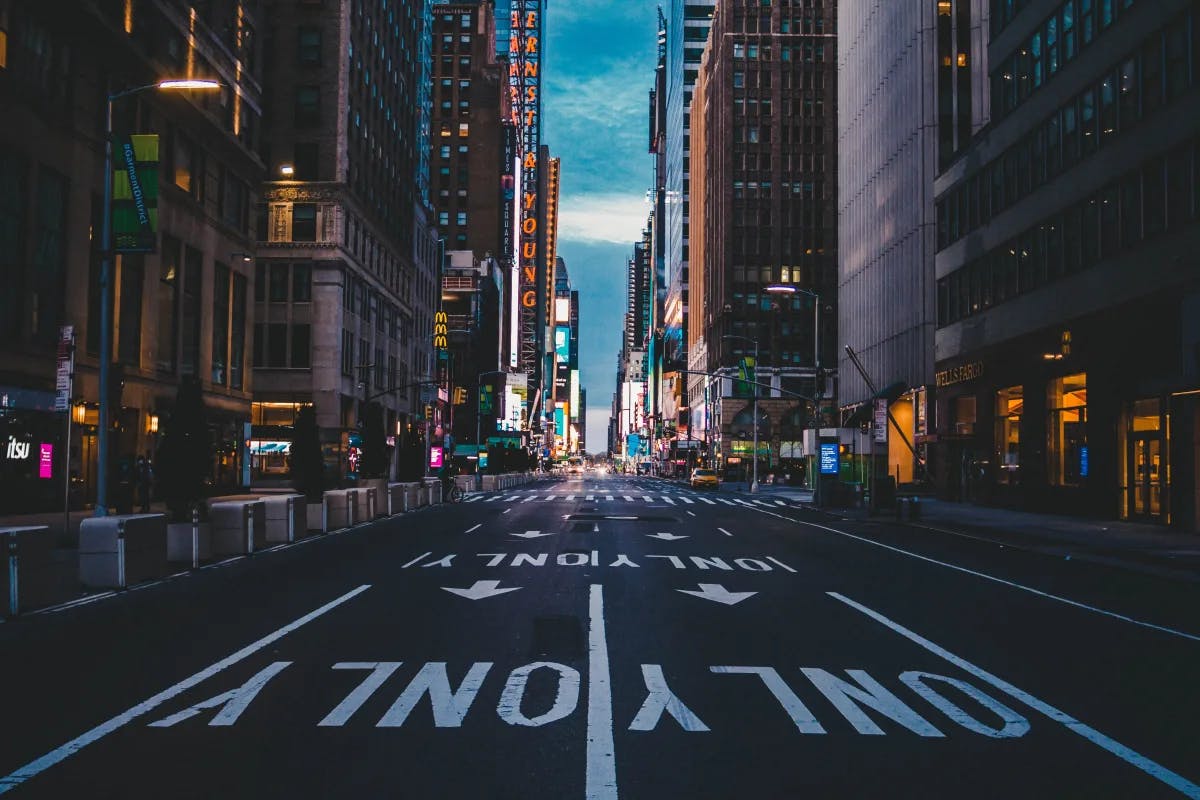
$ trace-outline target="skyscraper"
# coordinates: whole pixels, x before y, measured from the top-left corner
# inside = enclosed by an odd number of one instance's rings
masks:
[[[696,224],[690,228],[692,275],[688,341],[703,348],[709,374],[753,365],[759,382],[771,384],[770,396],[757,402],[761,417],[756,427],[752,409],[755,388],[744,382],[706,380],[708,414],[701,414],[713,461],[731,475],[741,475],[757,457],[760,473],[815,458],[813,440],[804,441],[803,431],[818,424],[799,395],[810,398],[816,394],[818,367],[831,364],[835,346],[832,319],[836,303],[836,92],[834,6],[771,7],[747,0],[723,0],[718,5],[700,67],[692,110],[692,203]],[[750,431],[759,428],[759,451],[754,454]]]
[[[265,186],[256,289],[256,392],[255,423],[264,426],[288,425],[296,408],[313,403],[324,443],[341,473],[355,475],[363,425],[369,414],[384,414],[384,430],[403,433],[398,442],[409,443],[421,402],[421,382],[428,386],[434,367],[432,359],[433,312],[439,297],[436,234],[428,225],[428,75],[429,5],[423,0],[398,0],[387,8],[345,0],[320,5],[296,0],[275,0],[267,15],[274,47],[264,75],[276,100],[265,120],[264,139],[269,179]],[[297,361],[297,352],[310,347],[296,332],[303,329],[311,340],[311,360]],[[412,470],[418,462],[415,457],[404,463]]]

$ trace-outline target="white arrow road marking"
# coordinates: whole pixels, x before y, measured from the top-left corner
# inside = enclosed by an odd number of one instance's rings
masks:
[[[827,595],[859,611],[912,642],[1030,707],[1066,728],[1184,795],[1190,798],[1200,798],[1200,786],[1080,721],[1066,713],[976,665],[967,661],[883,615],[843,595],[830,591]]]
[[[102,738],[126,725],[133,720],[146,714],[164,703],[261,650],[300,627],[328,612],[369,589],[371,585],[365,584],[280,628],[264,637],[101,724],[78,737],[7,775],[0,778],[0,795],[11,790]]]
[[[723,528],[718,527],[717,530],[723,534],[727,536],[732,536],[732,534],[728,531]]]
[[[694,596],[728,605],[733,605],[757,594],[757,592],[730,592],[719,584],[699,584],[699,591],[693,590],[678,589],[677,591]]]
[[[554,535],[554,532],[542,532],[535,530],[532,530],[521,533],[511,533],[512,536],[528,539]]]
[[[456,595],[473,600],[481,599],[518,590],[523,587],[499,588],[499,581],[476,581],[469,589],[464,589],[449,587],[440,587],[444,590]]]
[[[689,538],[687,535],[677,535],[667,532],[659,532],[651,534],[645,534],[649,537],[659,539],[666,541],[672,541]]]

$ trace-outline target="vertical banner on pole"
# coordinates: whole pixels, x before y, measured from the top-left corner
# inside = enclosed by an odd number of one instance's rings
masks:
[[[159,143],[158,135],[120,135],[115,137],[114,150],[112,221],[113,253],[151,253],[156,251]]]

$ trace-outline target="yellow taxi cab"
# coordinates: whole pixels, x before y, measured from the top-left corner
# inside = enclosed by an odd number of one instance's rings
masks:
[[[716,471],[711,469],[707,469],[697,468],[692,471],[690,478],[690,484],[691,488],[696,489],[708,488],[715,489],[719,488],[719,480]]]

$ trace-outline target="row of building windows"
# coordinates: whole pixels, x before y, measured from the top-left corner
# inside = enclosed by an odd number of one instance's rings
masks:
[[[1054,112],[1032,132],[942,197],[938,203],[938,249],[942,249],[987,223],[991,218],[1103,147],[1185,93],[1200,70],[1192,56],[1192,26],[1200,22],[1200,16],[1189,12],[1146,39],[1142,46],[1107,70],[1097,82]]]
[[[1026,41],[1022,42],[1014,53],[999,60],[991,75],[993,118],[998,120],[1008,114],[1051,78],[1083,49],[1094,43],[1098,33],[1112,26],[1120,10],[1129,10],[1134,4],[1134,0],[1067,0],[1041,24]]]
[[[357,379],[364,384],[370,379],[375,389],[395,389],[401,398],[408,398],[408,379],[406,366],[398,361],[396,355],[386,354],[384,347],[372,347],[371,342],[366,339],[357,339],[352,331],[342,329],[341,370],[343,376]]]
[[[307,369],[311,367],[311,328],[310,324],[262,323],[255,323],[254,363],[256,368],[285,369]]]
[[[360,279],[347,278],[348,286],[344,294],[344,309],[350,313],[356,313],[366,326],[374,325],[377,331],[387,334],[388,338],[406,346],[410,337],[411,321],[396,306],[389,302],[380,294],[372,290],[367,282]]]
[[[255,302],[285,303],[289,301],[296,303],[309,303],[312,298],[312,264],[305,262],[292,264],[275,262],[268,263],[260,262],[256,265],[255,286]]]
[[[1200,204],[1200,140],[1196,140],[1163,157],[1152,159],[1078,204],[1052,216],[938,281],[938,323],[941,328],[982,312],[1015,297],[1074,274],[1150,238],[1194,224]]]

